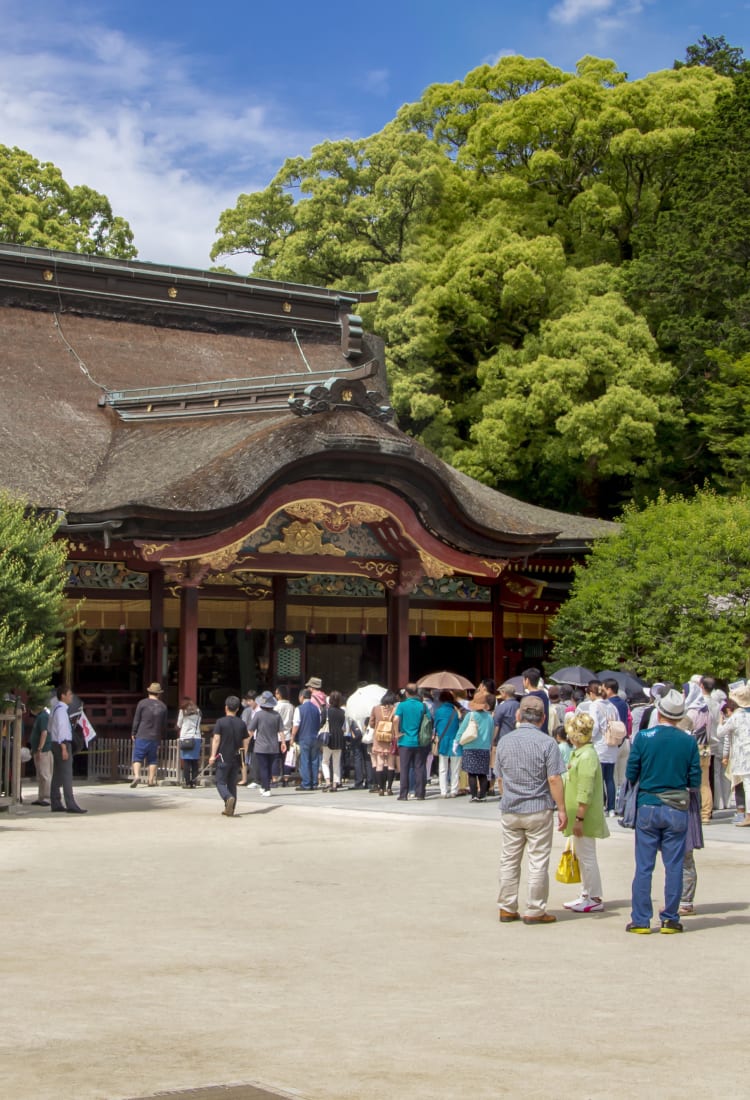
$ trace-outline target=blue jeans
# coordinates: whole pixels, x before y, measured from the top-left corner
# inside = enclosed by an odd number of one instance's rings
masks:
[[[302,789],[308,790],[317,788],[320,758],[320,744],[316,738],[299,741],[299,769]]]
[[[217,763],[215,770],[215,778],[216,788],[218,793],[225,803],[229,797],[237,798],[237,783],[240,772],[239,762],[235,763],[234,761],[230,763]]]
[[[635,834],[635,852],[636,870],[632,885],[632,922],[637,926],[649,926],[653,913],[651,893],[652,877],[657,854],[660,850],[665,870],[665,904],[659,915],[662,920],[678,920],[683,882],[683,866],[689,813],[661,805],[642,805],[638,807]]]

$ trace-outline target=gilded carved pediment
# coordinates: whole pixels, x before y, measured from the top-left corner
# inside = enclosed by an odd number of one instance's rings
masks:
[[[345,557],[347,551],[331,543],[323,541],[324,533],[316,524],[310,522],[306,523],[298,520],[294,520],[281,530],[281,538],[265,543],[258,548],[258,552],[264,554],[286,554],[310,556],[322,556]]]

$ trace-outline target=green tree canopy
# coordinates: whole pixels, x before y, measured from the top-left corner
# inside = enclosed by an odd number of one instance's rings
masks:
[[[701,66],[711,67],[724,76],[734,76],[746,69],[747,65],[742,48],[731,46],[723,36],[710,37],[703,34],[697,42],[687,47],[685,61],[674,61],[674,68],[678,69],[686,67]]]
[[[608,501],[598,495],[604,486],[612,494],[625,484],[631,493],[657,476],[665,447],[661,436],[673,434],[678,425],[680,406],[673,392],[677,372],[661,359],[646,322],[631,311],[619,294],[601,285],[602,269],[595,269],[600,285],[588,290],[592,273],[581,279],[579,298],[558,319],[543,321],[538,334],[528,337],[518,351],[506,347],[480,367],[482,407],[471,434],[474,445],[456,454],[455,464],[480,480],[499,479],[515,491],[551,506],[565,499],[567,506],[606,513]]]
[[[264,276],[341,287],[377,289],[378,299],[362,308],[365,325],[385,340],[392,400],[403,426],[440,454],[488,482],[539,500],[539,481],[548,485],[551,505],[560,491],[569,507],[618,509],[622,496],[653,495],[672,452],[685,457],[694,441],[680,438],[695,428],[678,416],[684,383],[682,369],[672,370],[638,318],[645,306],[632,287],[626,307],[618,279],[635,258],[651,251],[659,219],[674,210],[677,173],[694,141],[711,122],[718,97],[736,84],[712,66],[695,64],[629,82],[613,61],[585,56],[571,73],[543,61],[515,56],[473,70],[463,81],[432,85],[379,133],[362,140],[323,143],[309,157],[289,160],[262,193],[240,196],[236,206],[222,213],[212,257],[245,251],[258,258],[255,272]],[[511,425],[528,399],[522,436]],[[531,455],[543,464],[530,480]],[[564,347],[574,334],[579,343],[574,354]],[[527,454],[511,454],[516,444]]]
[[[737,76],[730,93],[721,97],[712,117],[681,156],[669,209],[659,214],[653,234],[624,276],[630,303],[647,317],[661,350],[678,369],[680,395],[686,415],[686,431],[674,454],[672,484],[686,471],[689,483],[709,477],[721,484],[736,483],[737,468],[724,469],[722,464],[727,452],[713,446],[706,432],[707,383],[712,381],[722,386],[729,383],[728,360],[739,360],[750,353],[750,148],[746,139],[750,128],[750,73]],[[721,397],[715,385],[710,386],[712,400],[731,405],[731,393]]]
[[[31,515],[22,501],[0,494],[0,692],[30,691],[33,695],[48,685],[61,656],[59,633],[64,627],[64,593],[67,544],[54,538],[57,520],[47,515]]]
[[[732,679],[744,672],[750,636],[750,496],[721,497],[704,489],[692,499],[662,497],[642,511],[628,507],[617,534],[596,543],[587,563],[577,569],[571,597],[551,624],[555,643],[552,659],[559,664],[582,664],[589,667],[626,667],[649,681],[668,678],[680,683],[696,672]]]
[[[130,226],[123,218],[115,216],[107,197],[83,185],[71,187],[64,179],[59,169],[50,162],[40,162],[20,148],[0,145],[0,239],[8,242],[97,255],[132,258],[137,255]]]

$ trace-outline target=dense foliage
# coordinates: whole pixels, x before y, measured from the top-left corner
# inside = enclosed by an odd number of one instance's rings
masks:
[[[680,683],[696,673],[707,672],[731,680],[744,675],[750,631],[750,497],[722,497],[704,489],[692,499],[663,497],[641,511],[627,508],[618,534],[596,544],[586,566],[578,569],[571,596],[551,625],[556,644],[551,659],[562,665],[581,663],[587,667],[627,668],[649,681],[668,678]]]
[[[287,161],[265,191],[243,196],[220,219],[214,257],[249,253],[256,275],[349,288],[376,288],[379,299],[364,309],[366,324],[386,340],[392,400],[404,427],[458,467],[485,482],[550,506],[614,515],[628,499],[651,500],[662,486],[693,485],[712,475],[736,485],[716,447],[709,446],[696,397],[701,377],[721,386],[721,369],[708,350],[720,348],[734,360],[745,353],[747,270],[736,250],[749,223],[744,203],[747,115],[743,54],[720,39],[702,39],[676,67],[630,82],[611,61],[586,56],[571,74],[538,59],[509,57],[474,70],[462,81],[431,86],[378,133],[365,139],[322,143],[307,157]],[[714,201],[719,174],[734,154],[737,170],[723,181],[730,208]],[[687,244],[704,203],[712,213],[692,253]],[[717,306],[729,267],[733,280]],[[705,273],[697,291],[692,280],[697,268]]]
[[[64,541],[54,539],[57,522],[52,516],[35,516],[28,513],[23,503],[0,493],[0,693],[26,691],[37,696],[50,681],[61,655],[59,632],[63,629],[65,568],[68,546]]]
[[[98,255],[132,258],[137,255],[130,226],[123,218],[114,216],[108,198],[84,185],[71,187],[64,179],[59,169],[50,162],[40,162],[20,148],[0,145],[0,241]]]

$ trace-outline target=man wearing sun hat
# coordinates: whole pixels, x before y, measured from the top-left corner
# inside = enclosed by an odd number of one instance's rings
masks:
[[[152,682],[147,689],[147,697],[139,701],[134,716],[131,733],[133,744],[133,780],[130,785],[133,789],[139,785],[142,762],[148,765],[148,786],[156,786],[158,745],[167,728],[167,707],[161,699],[162,689],[160,683]]]
[[[327,702],[326,694],[322,689],[322,680],[318,677],[310,677],[304,686],[312,691],[312,701],[318,708],[321,712],[326,708]]]
[[[683,868],[688,826],[689,788],[701,788],[700,756],[696,740],[678,727],[686,712],[685,699],[681,692],[672,689],[656,699],[657,723],[639,732],[633,743],[626,770],[627,780],[639,783],[635,837],[635,874],[632,885],[632,902],[631,919],[626,928],[628,932],[648,934],[653,913],[651,894],[652,877],[657,854],[661,852],[665,873],[665,903],[660,915],[662,933],[678,933],[684,931],[678,916],[683,884]]]

